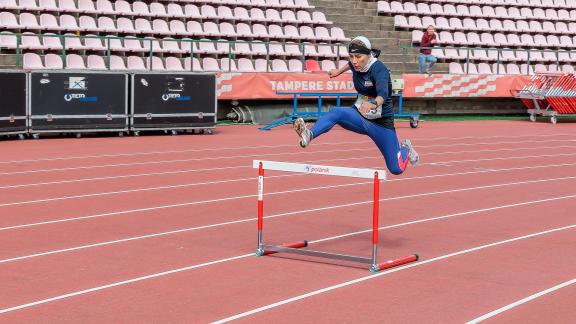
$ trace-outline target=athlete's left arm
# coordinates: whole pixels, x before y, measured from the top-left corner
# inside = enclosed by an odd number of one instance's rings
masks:
[[[383,65],[379,64],[374,67],[373,74],[373,83],[376,88],[377,96],[375,99],[380,107],[385,101],[385,98],[388,98],[389,94],[389,88],[390,76],[387,70]]]

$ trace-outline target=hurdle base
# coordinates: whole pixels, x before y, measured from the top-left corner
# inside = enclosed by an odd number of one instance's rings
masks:
[[[305,247],[309,246],[308,245],[308,241],[299,241],[301,242],[287,243],[283,244],[279,246],[275,246],[261,245],[261,247],[257,250],[256,254],[257,256],[261,256],[273,254],[277,253],[281,250],[286,249],[297,249]]]
[[[412,254],[414,255],[410,255],[397,259],[393,260],[389,260],[383,263],[377,264],[373,264],[370,268],[370,272],[375,273],[384,270],[403,265],[413,262],[417,261],[419,259],[419,255],[417,254]]]

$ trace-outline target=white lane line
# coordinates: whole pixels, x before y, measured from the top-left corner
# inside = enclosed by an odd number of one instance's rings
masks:
[[[248,165],[244,165],[240,166],[235,166],[215,168],[193,169],[186,169],[170,171],[145,173],[128,174],[122,175],[101,177],[85,178],[81,178],[57,181],[44,182],[20,184],[0,186],[0,189],[9,189],[31,187],[35,186],[52,185],[83,182],[94,181],[112,180],[128,178],[164,175],[189,173],[231,169],[248,168],[252,169],[252,166]],[[426,156],[474,153],[515,151],[534,150],[548,150],[550,146],[544,146],[540,147],[527,147],[517,148],[495,149],[482,150],[460,151],[431,152],[426,154]],[[382,158],[381,154],[368,156],[349,158],[344,158],[325,160],[302,161],[302,163],[310,162],[323,162],[347,160],[383,159]],[[556,149],[563,148],[576,148],[576,146],[555,146]],[[425,163],[422,165],[434,165],[439,162],[434,163]]]
[[[294,155],[316,154],[358,151],[374,151],[373,147],[368,148],[354,149],[346,149],[322,151],[302,151],[287,153],[264,153],[245,155],[208,157],[202,158],[175,159],[154,161],[125,163],[83,166],[60,168],[23,170],[21,171],[15,171],[0,173],[3,176],[46,172],[63,171],[84,170],[88,169],[103,168],[120,167],[140,165],[164,164],[185,162],[198,161],[205,161],[256,157],[269,156]],[[487,145],[512,144],[524,144],[528,143],[533,144],[533,140],[528,141],[504,142],[459,143],[453,144],[442,144],[422,146],[421,148],[448,147],[468,146]],[[576,142],[576,140],[563,140],[559,139],[557,140],[540,141],[540,143],[561,142]]]
[[[172,159],[167,160],[140,162],[126,163],[115,164],[97,165],[73,167],[29,170],[16,171],[0,173],[0,175],[12,175],[61,171],[86,170],[86,169],[107,168],[142,165],[163,164],[186,162],[210,160],[221,160],[256,157],[263,156],[273,156],[286,155],[290,156],[295,155],[305,155],[329,153],[347,152],[356,151],[364,151],[373,150],[373,148],[365,148],[363,149],[345,149],[339,150],[317,151],[305,151],[286,153],[275,153],[255,154],[247,155],[225,156],[221,156],[205,158]]]
[[[206,152],[236,150],[275,148],[295,147],[295,144],[284,144],[280,145],[241,146],[213,148],[178,150],[157,151],[147,152],[118,153],[108,154],[76,156],[61,157],[43,158],[23,160],[16,160],[0,161],[0,164],[25,163],[32,162],[39,162],[65,160],[84,159],[133,156],[147,155],[166,154],[193,152]],[[476,136],[460,137],[457,139],[484,139],[507,138],[523,138],[528,135],[515,135],[513,136]],[[361,144],[372,143],[372,141],[347,141],[345,142],[326,142],[316,143],[315,146],[323,146],[349,144]],[[543,137],[566,136],[576,136],[572,133],[554,133],[552,134],[530,134],[529,137]],[[433,138],[413,138],[413,140],[418,142],[423,141],[452,140],[455,139],[452,137],[437,137]]]
[[[576,224],[570,226],[562,227],[509,239],[475,247],[470,249],[462,250],[456,252],[411,264],[365,277],[346,282],[285,300],[280,302],[230,317],[220,321],[221,323],[250,315],[268,309],[276,307],[298,300],[320,294],[321,293],[369,280],[391,273],[434,262],[460,255],[508,243],[564,230],[575,228]],[[109,284],[72,292],[40,300],[7,308],[0,309],[0,314],[6,313],[56,301],[107,289],[120,286],[169,275],[190,270],[237,260],[253,256],[253,254],[245,254],[228,258],[216,260],[204,263],[139,277]]]
[[[256,221],[257,217],[232,221],[169,231],[115,240],[96,243],[49,251],[5,259],[0,259],[0,264],[39,257],[86,249],[90,248],[106,246],[139,240],[159,237],[181,233],[201,230],[243,223]],[[395,228],[410,225],[438,220],[473,214],[502,209],[553,201],[575,198],[576,195],[563,196],[504,205],[451,214],[430,218],[416,220],[398,224],[380,227],[379,230]],[[372,201],[362,201],[341,205],[324,207],[284,213],[266,216],[265,219],[269,219],[328,210],[339,208],[348,207],[372,203]],[[434,192],[387,198],[379,201],[386,201],[397,200],[450,193],[464,191],[485,189],[487,188],[462,188],[464,189],[441,192]],[[373,229],[364,230],[312,241],[308,243],[317,243],[371,232]],[[505,186],[517,184],[511,184],[493,185],[496,186]]]
[[[275,303],[263,306],[213,322],[217,324],[225,323],[252,315],[297,301],[315,296],[341,288],[353,285],[378,278],[382,276],[435,262],[458,256],[501,245],[535,237],[559,232],[576,228],[576,224],[572,225],[566,226],[531,234],[491,243],[464,250],[463,250],[403,266],[382,272],[341,283],[290,298],[279,301]]]
[[[285,144],[281,145],[270,145],[248,146],[240,146],[217,148],[203,148],[180,150],[154,151],[150,152],[117,153],[113,154],[87,155],[81,156],[59,157],[22,160],[0,161],[0,164],[29,163],[32,162],[60,161],[61,160],[88,159],[118,157],[141,156],[163,154],[185,153],[190,152],[196,153],[201,152],[227,151],[232,150],[264,149],[271,148],[284,148],[295,147],[295,144]],[[331,142],[319,143],[316,145],[323,146],[350,144],[362,144],[371,143],[371,141],[347,141],[345,142]]]
[[[548,289],[544,290],[522,299],[503,307],[498,309],[479,317],[467,322],[466,324],[476,324],[502,313],[521,305],[529,302],[545,295],[553,292],[568,286],[576,283],[576,278],[569,280]]]
[[[77,199],[115,195],[142,192],[191,187],[205,185],[219,184],[253,180],[253,178],[242,178],[238,179],[234,179],[214,181],[188,183],[176,185],[171,185],[152,187],[147,187],[132,189],[121,190],[105,192],[101,192],[86,194],[67,196],[63,196],[48,198],[31,200],[0,203],[0,207],[32,204]],[[567,154],[545,155],[517,156],[505,158],[482,159],[474,160],[468,160],[467,162],[483,161],[490,160],[501,160],[524,159],[529,159],[542,157],[567,156],[574,156],[576,153],[565,153]],[[450,161],[438,162],[438,165],[444,165],[450,163],[457,163],[459,160],[454,161]],[[349,160],[358,159],[360,158],[344,158],[343,160]],[[327,162],[332,160],[323,160]],[[333,159],[336,160],[341,160],[343,159]],[[289,176],[288,174],[283,177]]]
[[[194,205],[200,203],[197,201],[196,201],[182,203],[135,209],[131,209],[122,211],[104,213],[92,215],[61,219],[27,224],[16,225],[0,228],[0,231],[10,230],[29,227],[60,223],[83,220],[118,215],[157,210],[172,208],[184,207]],[[527,170],[563,167],[576,165],[576,163],[572,163],[570,164],[563,164],[543,165],[498,169],[474,171],[455,173],[440,174],[424,176],[401,178],[386,180],[390,182],[403,181],[417,180],[433,178],[476,174]],[[360,182],[349,184],[350,185],[358,185],[369,184],[373,182]],[[326,186],[319,189],[325,189],[334,188],[333,186]],[[251,195],[250,196],[246,196],[243,198],[252,198],[258,195]],[[289,193],[292,191],[281,192],[284,193]]]
[[[535,158],[552,157],[568,156],[572,156],[576,155],[576,153],[558,153],[556,154],[552,154],[534,155],[524,156],[502,157],[495,157],[479,159],[446,161],[442,161],[423,164],[421,165],[450,165],[459,163],[476,162],[490,161],[501,160],[527,159]]]

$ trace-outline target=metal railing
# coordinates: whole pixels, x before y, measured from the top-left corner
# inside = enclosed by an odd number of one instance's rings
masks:
[[[469,67],[471,63],[486,63],[488,62],[497,64],[495,74],[501,74],[500,67],[507,63],[518,63],[528,65],[525,72],[519,71],[523,74],[530,74],[534,72],[531,66],[532,63],[555,63],[558,71],[561,71],[560,65],[565,64],[570,64],[571,62],[561,60],[559,54],[564,54],[569,57],[572,52],[576,56],[576,50],[562,50],[540,49],[522,49],[474,47],[455,47],[451,46],[423,47],[412,45],[401,45],[404,65],[408,63],[408,55],[418,55],[418,53],[413,54],[408,52],[411,50],[430,49],[442,49],[440,50],[453,49],[459,54],[459,58],[441,58],[451,62],[464,63],[464,73],[469,75]],[[526,52],[526,60],[519,59],[515,60],[503,60],[503,52],[512,52],[516,53],[521,52]],[[542,61],[533,59],[537,52],[540,57],[544,57],[546,53],[554,53],[555,61]],[[481,59],[474,56],[474,50],[487,51],[487,58]],[[462,50],[466,51],[465,59],[460,56]],[[489,52],[496,53],[496,55],[490,56]],[[417,58],[415,62],[417,63]]]
[[[19,33],[0,33],[0,36],[16,37],[16,64],[17,68],[23,68],[23,59],[24,51],[34,51],[43,49],[30,49],[22,46],[22,38],[28,36],[37,36],[40,42],[44,43],[44,38],[51,37],[59,39],[61,45],[60,56],[62,60],[63,68],[66,68],[66,56],[71,53],[76,53],[83,50],[98,52],[105,52],[105,67],[110,70],[110,57],[116,52],[122,53],[133,52],[130,48],[124,48],[125,40],[139,41],[142,47],[140,53],[148,52],[146,56],[139,56],[148,59],[147,70],[153,70],[153,60],[154,54],[161,54],[170,53],[170,51],[155,52],[155,43],[175,42],[178,48],[185,51],[182,56],[190,59],[190,71],[194,71],[194,61],[195,55],[207,57],[212,55],[219,56],[226,56],[221,58],[228,58],[228,64],[226,68],[221,66],[219,71],[228,72],[232,71],[232,60],[239,56],[265,56],[266,62],[266,72],[270,71],[273,56],[292,58],[299,58],[302,64],[302,71],[306,71],[306,60],[312,58],[319,58],[323,57],[337,61],[347,58],[342,55],[341,46],[346,46],[342,43],[318,44],[305,42],[301,43],[281,42],[272,42],[236,40],[182,39],[165,39],[146,37],[99,36],[93,35],[86,36],[70,35]],[[98,50],[72,48],[67,44],[67,39],[78,39],[82,45],[88,39],[99,39],[105,48]],[[281,44],[283,49],[287,45],[298,45],[299,54],[277,55],[271,52],[269,47],[273,44]],[[264,45],[266,49],[266,53],[237,53],[235,44]],[[196,52],[200,43],[212,43],[217,50],[220,44],[226,44],[227,53],[217,51],[213,53],[201,51]],[[329,46],[334,56],[330,57],[306,52],[308,46]],[[122,48],[113,47],[112,40],[119,40]],[[177,51],[171,53],[178,55]],[[44,49],[45,52],[51,49]]]

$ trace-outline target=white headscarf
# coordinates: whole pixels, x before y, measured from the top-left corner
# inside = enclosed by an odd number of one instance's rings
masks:
[[[366,47],[367,48],[371,50],[372,49],[371,42],[366,37],[362,36],[357,36],[351,41],[357,41],[355,40],[362,42]],[[366,65],[358,72],[367,72],[371,67],[377,60],[377,58],[370,54],[370,58]]]

